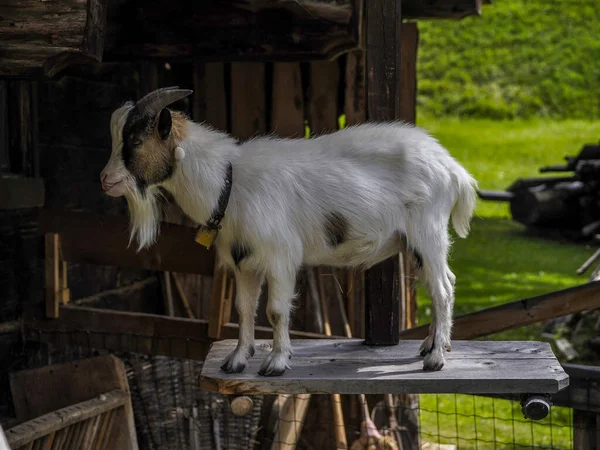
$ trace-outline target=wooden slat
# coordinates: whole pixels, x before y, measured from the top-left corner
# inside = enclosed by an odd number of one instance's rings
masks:
[[[346,121],[347,125],[354,125],[365,122],[366,116],[366,86],[365,63],[365,52],[361,50],[352,52],[347,55],[346,70],[345,104],[345,108],[344,112],[346,116]]]
[[[101,60],[104,47],[104,37],[106,26],[106,17],[105,12],[106,0],[89,0],[83,1],[67,0],[59,2],[41,2],[29,0],[4,0],[0,5],[0,33],[2,37],[0,44],[0,76],[26,75],[35,69],[44,67],[46,75],[52,77],[60,70],[72,63],[81,63]]]
[[[260,63],[231,63],[231,96],[232,134],[241,139],[247,139],[266,131],[265,98],[265,71],[264,64]]]
[[[67,407],[41,416],[6,430],[6,436],[11,447],[16,448],[26,444],[57,430],[76,424],[102,413],[117,408],[126,404],[129,399],[129,395],[125,392],[121,390],[114,390],[103,394],[99,397]]]
[[[33,341],[41,341],[60,346],[69,345],[79,345],[85,348],[108,349],[115,351],[126,351],[193,359],[204,360],[207,353],[209,344],[212,340],[208,338],[208,321],[204,320],[170,317],[159,315],[127,312],[70,305],[60,307],[60,321],[35,318],[28,318],[26,322],[27,338]],[[228,323],[223,326],[221,337],[227,339],[237,338],[239,328],[237,323]],[[291,339],[324,339],[324,334],[290,330]],[[272,339],[272,329],[268,327],[256,326],[254,335],[260,339]],[[335,335],[330,338],[341,339],[344,337]]]
[[[454,318],[453,339],[473,339],[551,319],[575,313],[600,307],[600,280],[582,285],[509,303],[460,316]],[[415,339],[427,337],[429,324],[400,332],[401,339]]]
[[[311,134],[318,135],[332,132],[338,130],[338,105],[337,101],[339,78],[339,66],[337,61],[320,61],[311,63],[310,68],[310,101],[309,105]]]
[[[42,211],[39,218],[41,231],[59,233],[63,259],[67,261],[103,265],[115,265],[143,269],[212,275],[215,254],[194,242],[195,230],[194,228],[163,222],[157,242],[150,248],[137,252],[134,243],[128,249],[129,237],[129,225],[127,217],[115,216],[107,216],[77,211],[47,209]]]
[[[45,196],[44,178],[16,177],[1,177],[1,170],[0,172],[0,210],[4,210],[30,208],[44,206]]]
[[[426,393],[554,393],[568,386],[568,377],[554,356],[549,344],[538,342],[481,342],[455,341],[442,371],[423,371],[423,359],[418,356],[419,341],[407,341],[398,346],[382,347],[368,347],[361,338],[343,341],[329,340],[293,340],[294,357],[291,363],[292,370],[279,377],[262,377],[257,375],[260,363],[270,350],[268,342],[257,341],[256,353],[243,373],[229,375],[220,370],[221,361],[236,345],[236,340],[227,340],[214,343],[202,369],[200,385],[202,389],[228,394],[258,394],[281,393],[292,394],[309,393],[313,394],[334,393],[345,394]]]
[[[49,233],[45,235],[45,280],[46,302],[46,316],[52,318],[58,318],[60,301],[59,294],[60,277],[59,270],[60,265],[59,256],[59,235],[55,233]]]
[[[231,313],[231,302],[225,301],[228,278],[228,274],[227,271],[220,269],[215,269],[213,279],[209,320],[208,327],[208,337],[215,339],[220,339],[221,337],[223,325],[229,322],[229,318]]]
[[[401,2],[378,0],[371,0],[366,3],[366,56],[367,78],[367,117],[373,121],[385,121],[399,119],[399,97],[401,42],[401,27],[402,21]],[[400,290],[399,275],[399,257],[395,256],[369,269],[365,274],[365,334],[367,343],[373,345],[389,345],[398,343],[400,304],[399,296],[405,294]]]
[[[418,28],[416,22],[405,22],[401,28],[401,50],[402,54],[400,72],[400,78],[399,95],[400,99],[399,108],[399,118],[407,122],[412,123],[416,122],[417,79],[417,72]]]
[[[297,395],[280,395],[276,400],[279,404],[279,418],[271,450],[295,450],[301,434],[304,421],[310,400],[310,395],[306,394],[301,394]]]
[[[275,63],[273,72],[272,97],[271,132],[282,137],[304,137],[304,103],[300,65],[299,63]]]

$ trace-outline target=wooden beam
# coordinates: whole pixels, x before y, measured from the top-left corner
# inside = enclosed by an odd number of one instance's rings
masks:
[[[148,3],[140,0],[121,0],[110,4],[105,59],[120,60],[159,58],[175,59],[201,56],[204,61],[246,61],[331,59],[342,53],[358,46],[357,36],[360,32],[360,21],[354,17],[362,15],[362,9],[352,7],[354,1],[344,0],[333,3],[328,1],[310,0],[291,1],[287,0],[233,0],[218,2],[189,2],[185,0],[160,0]]]
[[[125,406],[129,400],[129,394],[123,390],[117,389],[112,391],[104,393],[96,398],[78,403],[49,413],[26,422],[6,430],[6,436],[8,443],[12,448],[16,449],[33,442],[53,432],[81,423],[86,420],[102,414],[108,411]],[[39,448],[37,445],[33,448]]]
[[[426,1],[418,0],[402,0],[403,17],[409,19],[460,19],[474,15],[481,16],[482,0],[430,0]]]
[[[402,14],[400,1],[371,0],[366,3],[366,56],[367,78],[367,114],[370,121],[381,121],[397,119],[399,114],[399,98],[401,43],[401,34]],[[366,343],[370,345],[393,345],[399,343],[399,297],[401,293],[399,279],[399,256],[388,259],[365,272],[366,302],[365,319]]]
[[[43,178],[34,178],[19,176],[4,176],[0,175],[0,210],[19,209],[40,207],[44,205],[45,199],[45,187]]]
[[[300,64],[298,63],[274,63],[272,90],[272,99],[271,132],[282,137],[291,137],[298,138],[304,136],[304,103]]]
[[[45,235],[45,280],[46,316],[52,318],[57,318],[59,313],[60,299],[59,289],[60,281],[60,274],[59,235],[55,233],[49,233]]]
[[[589,283],[505,304],[464,315],[455,318],[452,339],[473,339],[516,328],[587,310],[595,309],[600,307],[600,280]],[[400,332],[401,339],[417,339],[426,337],[429,329],[429,324],[421,326]]]
[[[171,223],[162,223],[158,241],[150,248],[137,252],[134,243],[129,248],[129,223],[127,217],[117,216],[108,216],[76,211],[46,209],[41,211],[39,219],[41,232],[58,232],[61,237],[62,258],[66,261],[105,265],[116,265],[141,269],[212,275],[214,263],[214,253],[194,243],[195,229]]]
[[[404,121],[411,123],[416,123],[417,80],[417,67],[418,45],[419,36],[417,22],[408,22],[403,24],[401,31],[401,43],[402,51],[399,93],[400,100],[399,109],[399,118]]]
[[[104,36],[106,25],[106,0],[61,0],[49,2],[42,2],[34,0],[4,0],[0,5],[0,76],[31,75],[35,70],[43,68],[46,75],[51,77],[71,64],[94,61],[101,61],[104,47]]]
[[[165,355],[190,359],[203,360],[213,339],[208,337],[208,321],[142,313],[137,313],[70,305],[64,305],[59,308],[61,320],[51,320],[31,315],[24,320],[28,340],[52,343],[56,345],[79,345],[85,348],[108,349],[119,351],[139,352],[154,355]],[[221,339],[237,339],[239,327],[237,323],[227,323],[223,325]],[[290,338],[295,339],[324,339],[325,335],[315,333],[290,330]],[[256,339],[272,339],[272,328],[257,326],[255,330]],[[343,337],[333,335],[327,339],[343,339]]]

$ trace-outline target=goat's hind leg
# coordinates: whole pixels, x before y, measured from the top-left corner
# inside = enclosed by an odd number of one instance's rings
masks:
[[[236,281],[236,297],[235,301],[236,307],[239,317],[239,330],[238,343],[236,349],[226,357],[221,367],[221,369],[228,373],[240,373],[245,369],[248,363],[248,359],[254,355],[254,322],[258,302],[264,277],[253,272],[241,272],[238,270],[235,277]]]
[[[267,317],[273,329],[273,348],[271,352],[263,362],[258,374],[265,376],[277,376],[282,375],[289,366],[288,361],[292,355],[292,348],[289,335],[289,323],[296,279],[295,272],[282,270],[277,275],[267,276],[268,292]]]
[[[454,276],[447,265],[447,258],[449,242],[446,230],[441,230],[437,233],[431,228],[429,233],[423,232],[423,239],[417,247],[423,259],[423,265],[421,272],[432,299],[433,313],[428,336],[421,345],[420,352],[424,358],[424,370],[441,370],[444,364],[444,351],[451,351],[451,332],[454,297]]]

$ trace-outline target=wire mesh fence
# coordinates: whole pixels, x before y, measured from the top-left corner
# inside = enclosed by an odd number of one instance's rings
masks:
[[[138,440],[142,449],[272,449],[402,449],[594,449],[600,434],[598,419],[598,383],[595,377],[571,378],[570,394],[562,395],[546,419],[534,421],[523,418],[519,400],[459,394],[395,395],[368,395],[364,397],[368,407],[364,408],[363,399],[357,395],[279,395],[253,396],[254,406],[247,416],[238,417],[232,413],[227,396],[201,391],[198,383],[202,362],[194,359],[167,355],[168,349],[193,348],[198,342],[188,342],[184,346],[179,338],[135,335],[137,334],[104,335],[105,348],[89,348],[81,343],[82,330],[42,331],[27,334],[34,340],[22,341],[16,365],[0,370],[5,381],[10,371],[72,361],[111,352],[125,363],[130,387]],[[124,344],[144,340],[157,343],[149,348],[161,349],[167,354],[159,355],[123,350]],[[91,342],[100,342],[92,331],[86,331]],[[11,400],[5,395],[2,402]]]

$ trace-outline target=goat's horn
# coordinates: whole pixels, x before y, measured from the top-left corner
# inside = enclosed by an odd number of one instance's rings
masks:
[[[140,110],[149,112],[154,115],[159,113],[162,109],[171,104],[193,93],[193,91],[188,89],[179,89],[177,85],[171,87],[161,88],[149,93],[137,102],[137,106]]]

